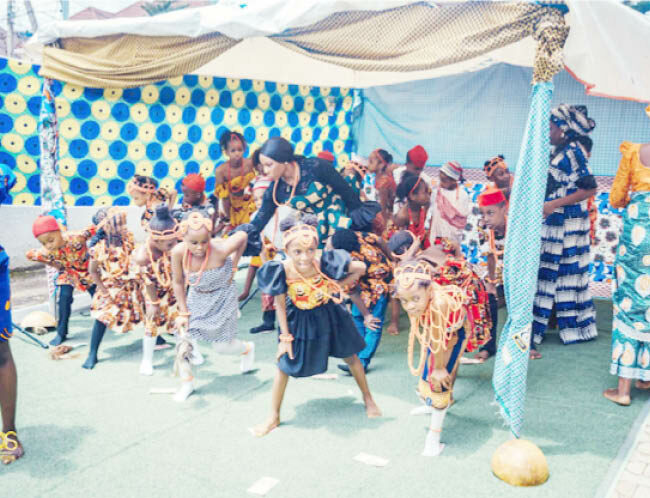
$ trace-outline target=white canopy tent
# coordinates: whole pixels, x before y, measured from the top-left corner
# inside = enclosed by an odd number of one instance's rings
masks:
[[[360,11],[380,11],[420,3],[401,0],[339,0],[328,2],[316,0],[258,0],[241,7],[237,4],[219,4],[200,8],[180,10],[152,17],[52,22],[38,31],[30,45],[30,53],[38,57],[43,46],[65,38],[90,38],[123,34],[154,36],[179,36],[198,37],[218,32],[234,40],[233,46],[192,73],[237,78],[246,78],[318,86],[338,86],[360,88],[418,80],[478,70],[499,62],[532,67],[535,42],[529,37],[470,59],[431,69],[407,71],[370,71],[355,69],[313,58],[307,54],[289,49],[276,41],[273,36],[301,26],[307,26],[336,14]],[[614,0],[596,0],[592,1],[566,0],[570,11],[566,18],[570,33],[564,49],[565,64],[568,71],[585,85],[589,94],[650,102],[650,19]],[[429,2],[429,7],[458,2]]]

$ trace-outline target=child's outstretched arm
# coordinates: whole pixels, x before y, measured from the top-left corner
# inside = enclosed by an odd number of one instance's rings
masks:
[[[246,232],[242,231],[238,231],[219,243],[225,258],[226,257],[232,254],[233,269],[236,270],[239,261],[244,251],[245,251],[248,240],[248,236]]]

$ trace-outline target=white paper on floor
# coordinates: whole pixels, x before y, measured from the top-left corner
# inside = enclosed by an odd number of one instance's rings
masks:
[[[373,455],[368,454],[364,453],[361,453],[354,457],[354,460],[370,465],[378,467],[382,467],[386,466],[389,462],[389,460]]]
[[[337,374],[330,374],[325,373],[321,374],[317,374],[310,377],[313,379],[322,380],[335,380],[339,377],[338,376]]]
[[[175,394],[177,390],[177,388],[150,388],[149,393],[150,394]]]
[[[267,494],[271,489],[279,483],[279,480],[271,477],[263,477],[255,482],[252,486],[248,488],[247,492],[263,496]]]

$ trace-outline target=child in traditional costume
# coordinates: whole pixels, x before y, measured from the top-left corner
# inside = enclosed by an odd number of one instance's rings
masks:
[[[512,187],[514,180],[514,176],[509,171],[503,155],[498,155],[484,162],[484,172],[488,181],[492,182],[491,187],[500,189],[503,193],[506,199],[509,200]]]
[[[52,216],[38,216],[33,224],[32,231],[43,247],[39,249],[33,249],[27,252],[26,256],[29,260],[43,263],[54,268],[59,271],[56,284],[58,292],[58,311],[57,336],[49,343],[54,346],[61,344],[67,339],[69,321],[73,299],[73,293],[75,288],[81,291],[87,291],[93,296],[95,287],[88,272],[89,258],[87,243],[96,233],[94,225],[85,230],[62,232],[57,220]]]
[[[423,249],[428,248],[431,243],[429,237],[430,211],[431,191],[427,182],[421,175],[412,174],[407,170],[402,177],[401,181],[397,187],[397,198],[402,206],[394,217],[394,230],[407,230],[414,234],[420,242]],[[391,335],[399,335],[399,320],[400,308],[398,300],[394,298],[391,301],[391,319],[387,331]]]
[[[280,217],[284,218],[290,216],[293,211],[289,206],[280,206],[274,215],[274,221],[265,228],[262,234],[262,251],[260,256],[255,256],[251,258],[249,270],[243,291],[239,298],[240,301],[247,298],[252,286],[252,282],[257,271],[265,262],[275,259],[277,252],[277,247],[281,245],[279,237],[279,232],[278,221]],[[251,334],[275,330],[275,312],[274,297],[268,294],[262,293],[261,297],[262,311],[262,324],[250,329]],[[272,182],[272,178],[263,176],[256,179],[253,188],[253,196],[257,210],[261,207],[264,194]]]
[[[179,224],[172,218],[168,207],[163,204],[156,207],[154,215],[148,223],[147,230],[149,235],[145,243],[136,249],[133,255],[133,260],[137,267],[138,274],[144,287],[145,315],[145,334],[143,338],[143,353],[140,371],[141,375],[153,375],[153,354],[157,336],[161,333],[166,332],[172,334],[176,331],[175,320],[177,316],[176,299],[173,292],[171,270],[171,250],[177,245],[180,235]]]
[[[284,246],[288,259],[284,262],[270,261],[263,266],[258,275],[259,284],[262,291],[275,296],[276,311],[280,328],[278,351],[278,370],[273,384],[272,401],[272,413],[269,420],[254,430],[256,436],[263,436],[280,425],[280,408],[289,377],[308,377],[327,371],[329,356],[344,358],[362,393],[368,417],[376,417],[381,415],[368,387],[363,367],[357,355],[366,345],[359,334],[349,313],[341,303],[342,299],[340,286],[351,284],[365,272],[365,264],[350,260],[349,254],[342,250],[324,251],[320,258],[316,258],[319,242],[318,233],[313,226],[291,220],[286,224],[282,223]]]
[[[256,175],[252,160],[243,156],[246,149],[246,142],[240,133],[227,130],[222,133],[220,140],[221,148],[228,157],[226,162],[218,166],[215,172],[215,196],[222,200],[222,219],[227,231],[244,223],[248,223],[255,207],[250,190],[250,186]]]
[[[451,161],[446,163],[440,168],[439,177],[439,183],[433,204],[430,237],[432,244],[438,238],[446,238],[461,244],[463,235],[471,208],[469,196],[461,185],[463,181],[462,168],[458,162]]]
[[[169,191],[164,188],[158,188],[158,183],[154,178],[140,175],[135,175],[127,185],[127,192],[136,206],[145,208],[141,217],[142,226],[146,229],[148,221],[153,217],[156,206],[165,203],[169,206],[174,206],[177,194],[175,190]]]
[[[393,156],[383,149],[376,149],[370,154],[368,162],[367,184],[363,186],[367,199],[378,201],[382,209],[380,213],[385,226],[385,230],[381,235],[388,241],[393,225],[393,213],[397,187],[393,175],[390,173],[389,168],[393,161]]]
[[[483,344],[489,339],[491,323],[485,290],[482,282],[463,260],[450,258],[450,246],[436,245],[412,258],[412,255],[419,250],[416,242],[404,256],[404,261],[395,269],[395,285],[396,293],[409,317],[411,324],[408,347],[408,360],[411,373],[420,377],[418,392],[425,406],[414,409],[411,414],[431,414],[430,428],[425,441],[423,456],[438,456],[445,446],[439,442],[446,410],[453,401],[453,387],[462,355],[465,350],[471,351]],[[417,367],[413,367],[413,351],[416,337],[420,346],[419,362]]]
[[[358,355],[366,373],[380,342],[385,315],[390,297],[389,289],[393,281],[393,274],[390,259],[390,252],[384,240],[375,234],[364,232],[357,232],[347,229],[338,230],[331,238],[330,243],[332,249],[343,249],[349,253],[353,261],[358,261],[364,263],[367,271],[360,277],[356,286],[350,290],[349,294],[352,300],[351,313],[358,331],[364,339],[366,346]],[[350,369],[347,364],[339,364],[338,368],[349,373]]]
[[[194,390],[190,364],[199,365],[205,361],[198,348],[198,340],[210,342],[218,353],[241,355],[241,372],[245,373],[253,369],[255,346],[253,342],[244,342],[236,338],[237,326],[237,309],[236,287],[233,277],[238,261],[246,247],[247,239],[245,232],[237,232],[224,239],[212,239],[212,221],[195,212],[190,214],[181,224],[183,240],[172,252],[173,289],[178,301],[178,318],[176,323],[181,335],[181,341],[189,342],[189,346],[181,344],[177,347],[177,369],[182,377],[182,385],[174,397],[175,401],[184,401]]]
[[[492,327],[489,340],[474,357],[482,362],[496,354],[497,344],[496,340],[498,319],[499,299],[504,296],[503,279],[503,266],[506,232],[508,206],[506,197],[500,188],[489,188],[478,197],[478,204],[481,212],[484,228],[479,229],[479,238],[482,255],[487,258],[487,276],[484,278],[489,299],[490,314],[492,319]]]
[[[98,350],[107,328],[119,333],[128,333],[143,320],[144,312],[142,298],[142,291],[136,265],[131,264],[131,256],[135,247],[133,235],[126,227],[126,212],[118,208],[111,208],[105,212],[105,217],[96,227],[105,235],[90,248],[90,259],[89,272],[96,286],[96,290],[91,307],[91,315],[95,320],[91,336],[90,351],[82,368],[91,369],[96,365]]]
[[[201,212],[203,216],[209,218],[212,222],[214,227],[217,216],[217,211],[215,206],[211,201],[206,198],[205,191],[206,181],[200,174],[189,174],[182,179],[181,189],[183,196],[181,206],[172,210],[172,215],[176,221],[180,223],[184,219],[188,213],[196,211]]]

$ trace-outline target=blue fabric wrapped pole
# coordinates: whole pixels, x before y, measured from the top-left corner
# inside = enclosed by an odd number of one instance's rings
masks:
[[[500,406],[501,414],[515,437],[520,436],[524,418],[524,413],[533,303],[536,290],[540,256],[542,216],[550,154],[549,125],[553,82],[540,82],[533,86],[532,99],[518,162],[516,167],[514,185],[511,193],[504,260],[504,285],[508,319],[500,336],[493,377],[493,384],[496,400]]]

